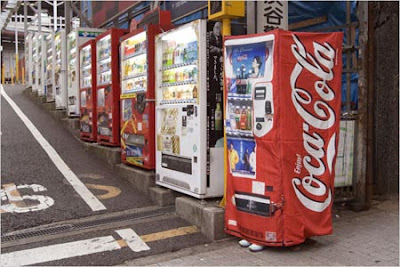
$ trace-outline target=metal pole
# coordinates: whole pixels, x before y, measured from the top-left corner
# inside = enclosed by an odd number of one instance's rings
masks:
[[[351,68],[350,63],[351,65],[351,51],[347,49],[346,56],[346,111],[349,115],[351,112],[351,104],[350,106],[351,100],[351,83],[350,85],[351,74],[350,72]],[[346,46],[349,47],[351,46],[351,2],[347,0],[346,5],[346,23],[348,27],[347,26],[346,33]]]
[[[64,1],[65,9],[65,31],[67,36],[69,34],[71,25],[70,24],[71,15],[70,6],[70,2],[68,1]]]
[[[15,13],[15,47],[16,65],[15,63],[16,69],[16,84],[19,80],[19,62],[18,45],[18,35],[17,22],[18,24],[17,10]]]
[[[358,82],[359,97],[358,106],[358,119],[356,122],[355,129],[356,137],[355,135],[354,154],[354,181],[353,179],[355,203],[351,203],[352,208],[357,211],[363,210],[369,208],[370,202],[369,203],[370,198],[367,194],[367,171],[368,149],[368,86],[368,63],[370,55],[368,48],[368,26],[369,28],[368,8],[369,2],[359,1],[358,6],[359,32],[359,68],[360,66]]]
[[[54,0],[53,5],[53,14],[54,20],[53,18],[54,22],[53,20],[54,26],[54,32],[58,31],[57,30],[57,0]]]

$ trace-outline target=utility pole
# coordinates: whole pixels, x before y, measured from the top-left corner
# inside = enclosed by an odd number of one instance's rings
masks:
[[[19,61],[18,44],[18,31],[17,26],[18,20],[17,11],[15,11],[15,49],[16,65],[15,63],[16,69],[16,78],[15,82],[17,83],[19,80]]]

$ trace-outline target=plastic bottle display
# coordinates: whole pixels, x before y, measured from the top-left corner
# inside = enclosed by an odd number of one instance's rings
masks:
[[[252,130],[252,121],[251,108],[249,105],[247,108],[247,124],[246,129],[248,130]]]
[[[247,130],[247,116],[246,107],[244,106],[243,105],[240,117],[240,129],[243,130]]]
[[[235,112],[235,125],[236,123],[235,127],[236,129],[240,129],[240,110],[239,106],[237,106]]]

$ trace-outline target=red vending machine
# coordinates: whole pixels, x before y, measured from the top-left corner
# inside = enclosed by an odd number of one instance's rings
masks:
[[[225,166],[227,175],[225,226],[227,233],[240,237],[258,245],[277,246],[289,246],[302,243],[307,237],[332,234],[331,211],[333,200],[336,155],[339,133],[341,94],[342,48],[343,33],[301,33],[275,30],[268,33],[244,36],[227,37],[224,41],[224,60],[226,119],[225,124],[227,161]]]
[[[111,28],[107,31],[96,38],[96,44],[97,62],[96,66],[97,70],[97,126],[98,128],[97,143],[110,146],[120,146],[120,136],[119,132],[120,126],[120,119],[119,114],[120,108],[119,104],[120,98],[119,55],[119,39],[128,32],[128,30]]]
[[[82,140],[96,142],[97,140],[97,112],[96,103],[97,99],[96,88],[96,40],[90,40],[79,47],[79,56],[80,54],[79,62],[80,80],[79,84],[80,108],[80,137]]]
[[[148,25],[140,26],[144,21],[139,24],[140,28],[134,30],[128,34],[121,38],[121,97],[121,158],[122,162],[148,169],[155,169],[155,78],[155,36],[158,34],[171,28],[170,12],[156,10],[146,14],[144,20],[146,21],[150,16],[154,18]]]

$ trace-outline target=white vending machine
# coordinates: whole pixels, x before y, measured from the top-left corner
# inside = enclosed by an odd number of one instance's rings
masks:
[[[47,61],[46,70],[46,102],[54,102],[54,86],[55,84],[54,67],[55,52],[54,45],[54,33],[52,32],[48,34],[47,33],[46,40]]]
[[[32,57],[32,33],[30,33],[26,36],[25,41],[25,78],[26,88],[32,87],[32,70],[33,66]]]
[[[80,116],[79,99],[78,95],[79,91],[79,46],[103,33],[105,30],[101,29],[89,28],[75,28],[68,34],[67,39],[67,54],[68,52],[67,61],[67,99],[68,97],[67,106],[67,112],[68,116],[75,117]]]
[[[54,39],[55,55],[54,77],[55,75],[55,105],[56,109],[65,109],[67,105],[66,72],[66,67],[67,69],[66,62],[66,35],[65,30],[60,30],[55,33]]]
[[[199,199],[222,196],[224,191],[223,160],[223,129],[222,118],[223,102],[222,71],[220,61],[222,54],[222,38],[219,30],[218,45],[211,35],[215,22],[208,22],[204,20],[197,20],[188,24],[176,28],[158,35],[156,39],[156,53],[155,58],[156,84],[156,184],[190,195]],[[209,48],[211,44],[219,46],[213,50]]]

